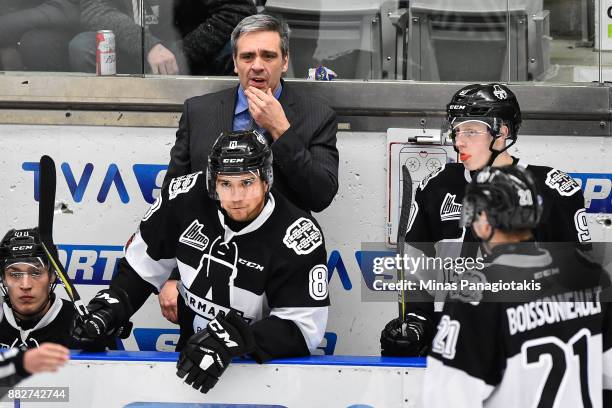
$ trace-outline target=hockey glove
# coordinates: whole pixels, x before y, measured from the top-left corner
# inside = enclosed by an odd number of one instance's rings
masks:
[[[89,344],[105,339],[110,340],[114,337],[128,338],[132,327],[132,323],[128,321],[132,313],[130,304],[126,292],[118,288],[116,289],[106,289],[99,292],[96,295],[90,302],[87,307],[90,313],[87,317],[76,316],[73,322],[71,333],[73,340],[85,347]]]
[[[186,345],[181,352],[177,365],[177,376],[185,378],[185,382],[201,392],[206,393],[213,388],[222,374],[230,363],[232,358],[252,352],[255,348],[255,342],[253,333],[248,325],[242,318],[233,311],[223,318],[219,313],[215,319],[211,321],[205,329],[191,336]]]
[[[415,313],[408,313],[404,322],[397,318],[390,321],[385,327],[381,333],[380,344],[381,342],[381,356],[390,356],[411,357],[424,356],[428,353],[434,334],[434,326],[432,321],[428,318]]]

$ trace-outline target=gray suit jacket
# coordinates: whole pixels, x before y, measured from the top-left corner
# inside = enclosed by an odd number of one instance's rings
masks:
[[[337,121],[335,112],[321,101],[296,93],[288,83],[283,82],[283,90],[279,100],[290,124],[290,129],[272,144],[274,163],[274,183],[273,188],[281,193],[297,206],[307,211],[319,212],[328,207],[338,190],[338,152],[336,146]],[[219,92],[190,98],[185,101],[182,115],[176,135],[176,141],[171,151],[171,159],[165,181],[178,176],[206,169],[207,159],[214,142],[221,132],[232,130],[235,105],[237,97],[237,86]]]

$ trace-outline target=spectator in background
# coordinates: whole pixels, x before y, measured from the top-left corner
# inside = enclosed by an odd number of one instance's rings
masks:
[[[1,0],[0,5],[0,70],[65,71],[69,70],[68,59],[68,43],[77,30],[79,19],[78,0]]]
[[[118,73],[139,73],[146,72],[171,75],[182,74],[200,75],[223,74],[231,73],[231,53],[227,45],[232,31],[236,24],[245,17],[256,12],[254,5],[250,0],[191,0],[81,0],[81,24],[87,31],[79,34],[70,42],[70,57],[72,69],[79,72],[95,72],[96,30],[111,30],[115,35]],[[141,23],[144,19],[144,42]],[[146,63],[143,70],[143,59]]]

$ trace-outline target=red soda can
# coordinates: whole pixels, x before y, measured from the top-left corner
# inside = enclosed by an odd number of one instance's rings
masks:
[[[96,74],[99,76],[115,75],[116,71],[115,34],[109,30],[101,30],[96,32]]]

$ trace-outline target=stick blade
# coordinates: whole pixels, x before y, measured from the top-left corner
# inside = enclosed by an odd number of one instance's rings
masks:
[[[40,235],[48,242],[53,242],[53,226],[54,210],[56,190],[56,171],[55,164],[52,158],[47,155],[43,155],[40,159],[39,166],[39,211],[38,226]]]

